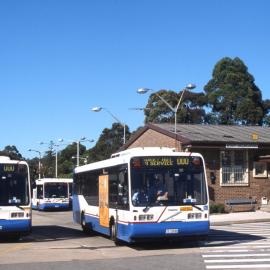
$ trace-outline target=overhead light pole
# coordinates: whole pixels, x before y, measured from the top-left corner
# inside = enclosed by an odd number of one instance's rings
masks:
[[[41,179],[41,152],[38,150],[32,149],[28,149],[28,151],[33,152],[35,152],[39,154],[38,171],[39,179]]]
[[[127,143],[126,142],[126,124],[118,119],[115,115],[110,112],[107,108],[103,107],[94,107],[90,109],[92,110],[90,111],[96,112],[100,112],[101,110],[105,110],[107,113],[111,115],[113,119],[114,119],[123,126],[124,135],[123,136],[123,144]]]
[[[80,164],[80,156],[79,152],[80,148],[80,142],[87,142],[87,141],[92,143],[93,142],[95,141],[93,139],[89,139],[85,137],[81,137],[80,139],[74,140],[66,140],[67,141],[72,143],[76,143],[76,149],[77,147],[76,154],[76,158],[77,162],[76,166],[79,166]],[[62,138],[57,140],[60,142],[61,142],[65,141],[65,139]]]
[[[197,85],[190,83],[183,89],[181,95],[177,104],[176,107],[171,106],[164,98],[155,92],[154,91],[153,89],[147,88],[139,88],[137,91],[137,93],[142,94],[144,94],[151,91],[154,94],[165,103],[174,114],[175,121],[174,126],[174,133],[177,134],[177,112],[181,103],[184,94],[187,90],[191,90],[197,87],[195,86]]]

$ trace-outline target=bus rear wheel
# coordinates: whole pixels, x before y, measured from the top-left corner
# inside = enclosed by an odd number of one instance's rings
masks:
[[[85,215],[84,212],[82,212],[81,217],[81,223],[82,229],[84,233],[90,234],[92,231],[89,227],[89,225],[88,227],[85,219]]]

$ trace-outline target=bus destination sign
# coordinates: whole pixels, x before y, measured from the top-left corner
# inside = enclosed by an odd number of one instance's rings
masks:
[[[190,159],[186,157],[175,157],[177,158],[169,157],[148,157],[146,158],[142,158],[142,160],[143,166],[148,167],[154,167],[161,166],[168,167],[178,165],[184,166],[188,166],[190,162]]]

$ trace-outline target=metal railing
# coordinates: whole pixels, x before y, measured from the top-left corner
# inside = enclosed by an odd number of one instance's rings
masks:
[[[244,185],[248,185],[248,171],[246,167],[238,166],[231,166],[227,167],[222,167],[221,170],[221,185],[224,186],[228,185],[229,186],[236,185],[234,186]]]

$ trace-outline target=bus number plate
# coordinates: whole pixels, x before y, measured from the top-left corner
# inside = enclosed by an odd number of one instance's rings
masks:
[[[180,231],[178,229],[166,229],[166,234],[176,234]]]

